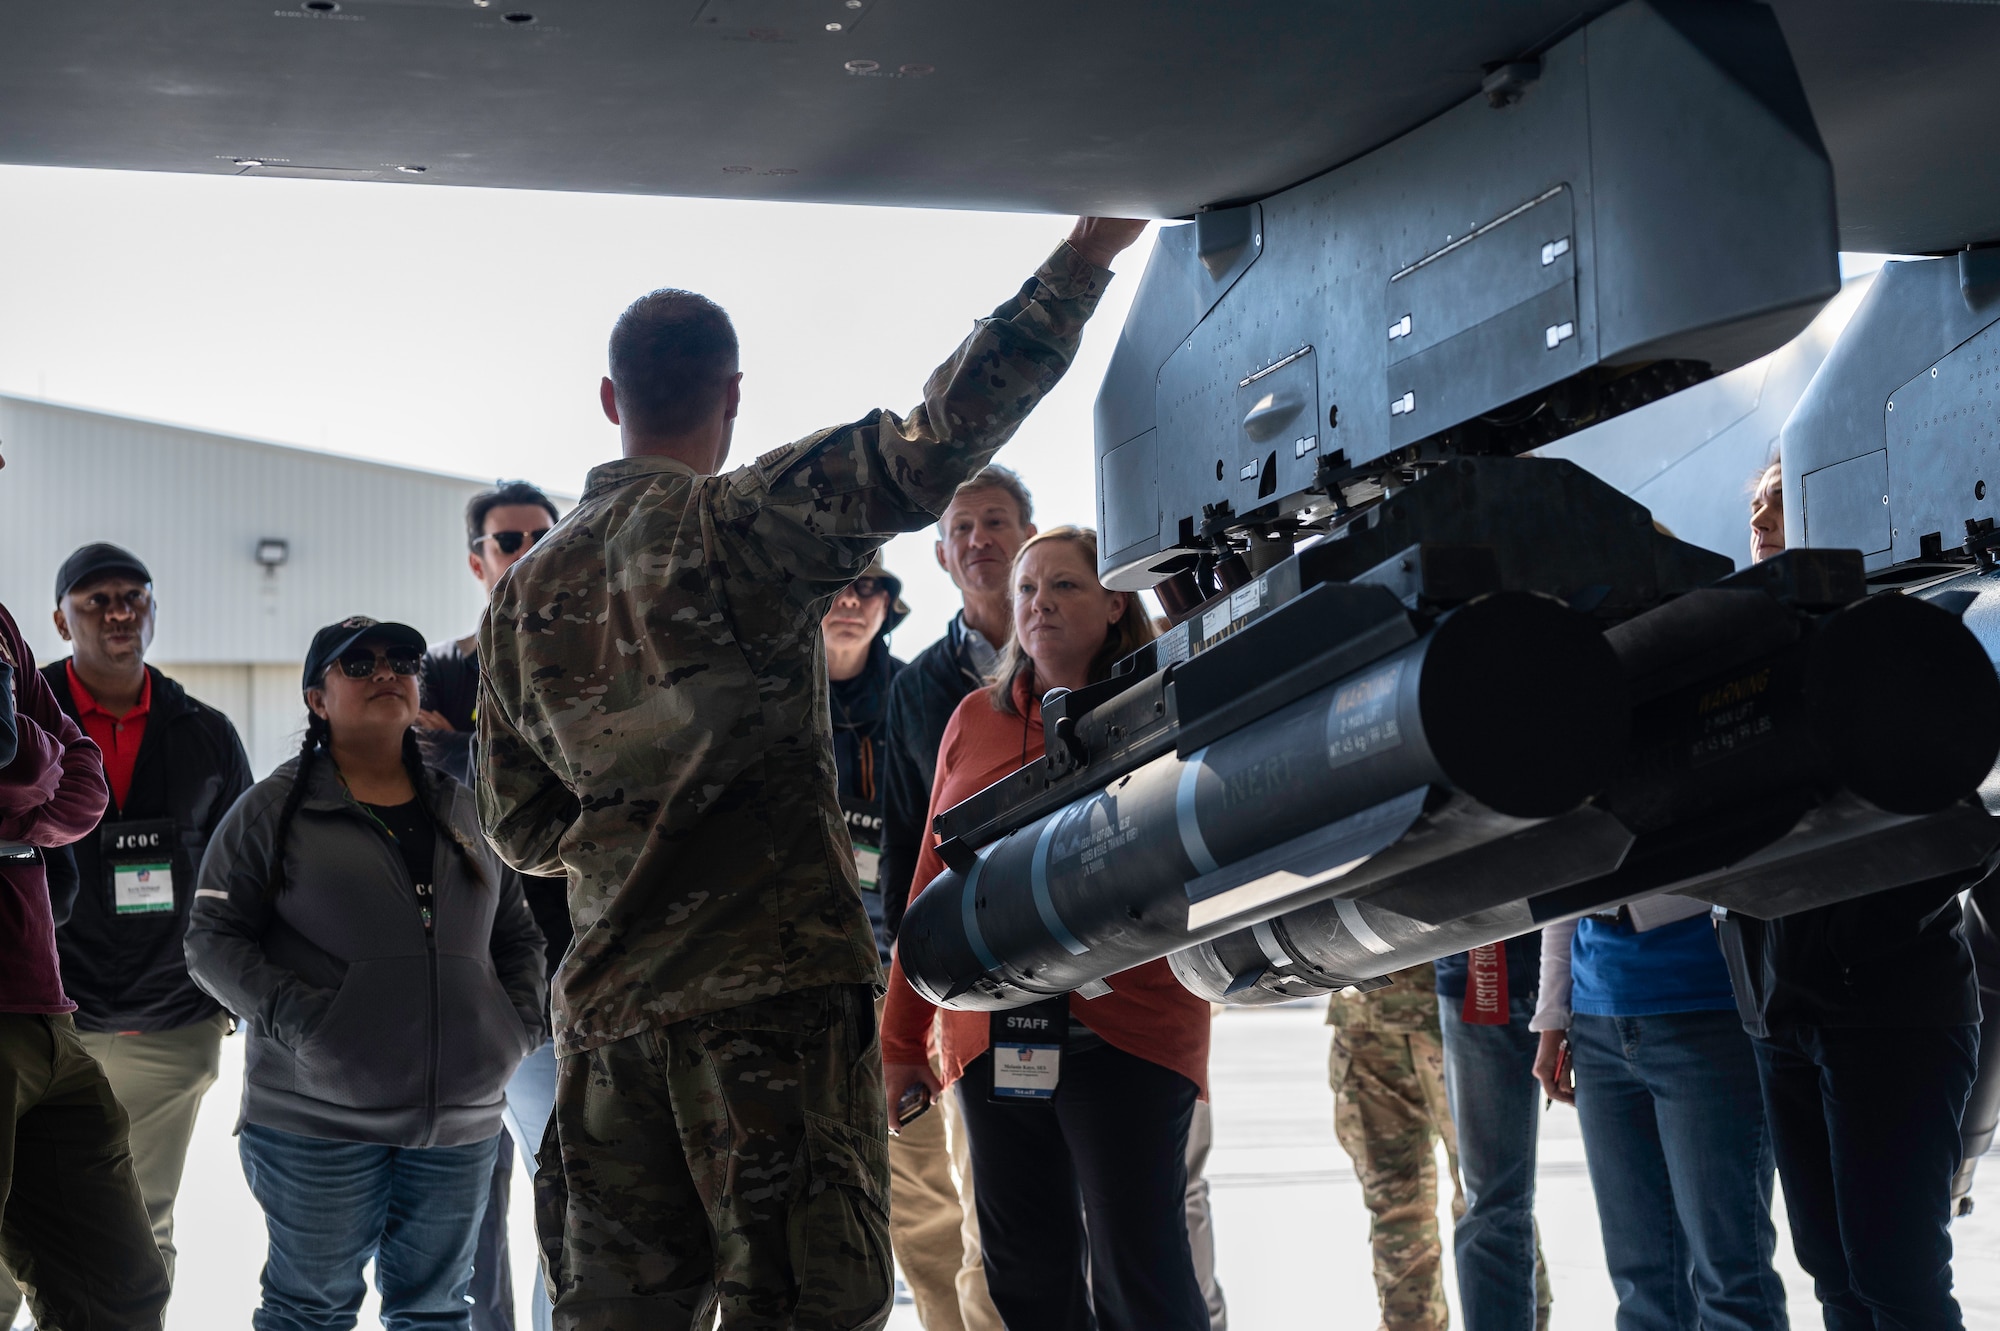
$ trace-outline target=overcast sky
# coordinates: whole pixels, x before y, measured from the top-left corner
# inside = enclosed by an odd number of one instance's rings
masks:
[[[589,466],[617,455],[617,432],[601,417],[596,398],[610,325],[630,299],[659,286],[687,287],[714,297],[732,313],[743,346],[744,400],[733,462],[879,406],[907,410],[928,374],[979,317],[1012,293],[1068,229],[1069,218],[478,190],[425,186],[0,167],[0,391],[484,478],[516,475],[574,494]],[[1151,243],[1127,253],[1073,370],[1001,456],[1034,490],[1041,522],[1094,522],[1091,404]],[[888,552],[916,610],[897,647],[906,658],[939,633],[957,603],[925,536],[903,538]]]

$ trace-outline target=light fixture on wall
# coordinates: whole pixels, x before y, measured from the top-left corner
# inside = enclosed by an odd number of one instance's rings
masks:
[[[289,546],[286,540],[275,538],[263,538],[258,541],[255,550],[255,560],[266,570],[267,574],[274,574],[276,570],[287,562],[289,555]]]

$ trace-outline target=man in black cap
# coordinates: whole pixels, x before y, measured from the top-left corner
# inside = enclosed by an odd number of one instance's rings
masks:
[[[64,987],[77,1005],[75,1023],[85,1047],[103,1066],[114,1093],[129,1115],[131,1152],[153,1234],[170,1277],[174,1267],[173,1208],[201,1100],[218,1075],[221,1040],[229,1029],[229,1016],[189,978],[182,945],[203,854],[216,824],[253,781],[244,746],[229,719],[144,662],[155,632],[156,605],[150,572],[137,556],[113,544],[95,543],[75,551],[57,573],[54,625],[73,653],[40,671],[59,705],[101,749],[112,799],[96,831],[73,845],[81,885],[69,918],[56,932]]]

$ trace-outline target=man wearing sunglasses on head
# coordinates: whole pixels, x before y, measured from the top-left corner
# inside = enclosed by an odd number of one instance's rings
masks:
[[[961,482],[983,467],[1069,367],[1117,256],[1145,230],[1141,221],[1084,217],[1040,268],[933,371],[907,415],[877,409],[724,471],[744,388],[734,327],[718,305],[690,291],[660,290],[634,301],[613,328],[599,404],[619,430],[622,457],[592,469],[577,508],[497,589],[481,633],[480,820],[502,857],[528,873],[566,870],[575,938],[555,983],[558,1094],[535,1199],[558,1329],[683,1331],[718,1312],[721,1326],[881,1328],[895,1293],[888,1247],[886,1119],[873,1003],[884,982],[837,791],[822,616],[895,534],[932,526]],[[870,274],[856,277],[857,298],[893,299]],[[821,357],[868,353],[826,338]]]
[[[553,1045],[546,1042],[521,1065],[508,1089],[507,1127],[497,1150],[492,1188],[479,1238],[471,1291],[471,1331],[515,1331],[507,1230],[510,1189],[516,1147],[532,1180],[535,1158],[549,1115],[556,1080]],[[470,787],[479,677],[477,638],[475,634],[431,648],[425,658],[418,725],[425,761]],[[475,494],[465,506],[469,570],[490,598],[502,575],[534,548],[560,518],[554,503],[539,487],[516,479]],[[551,978],[571,937],[563,879],[522,876],[522,888],[544,937]],[[532,1311],[533,1331],[549,1331],[548,1296],[538,1290]]]
[[[54,626],[72,654],[40,671],[57,703],[101,749],[112,801],[95,830],[72,846],[80,883],[70,915],[56,932],[64,987],[77,1006],[74,1019],[83,1046],[102,1064],[113,1092],[130,1118],[130,1146],[153,1235],[170,1278],[175,1267],[174,1206],[200,1104],[217,1077],[229,1017],[189,976],[181,947],[203,855],[221,818],[253,781],[244,747],[230,720],[144,661],[155,633],[157,604],[149,570],[132,551],[98,542],[72,552],[56,575]],[[0,1322],[7,1320],[9,1290],[0,1287]]]

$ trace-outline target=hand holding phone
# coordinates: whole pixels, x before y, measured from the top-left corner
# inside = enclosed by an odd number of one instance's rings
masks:
[[[913,1081],[906,1087],[895,1108],[891,1135],[900,1135],[901,1130],[921,1117],[933,1107],[934,1100],[928,1087],[920,1081]]]
[[[1534,1064],[1533,1074],[1543,1087],[1549,1103],[1574,1104],[1574,1078],[1569,1041],[1566,1033],[1558,1030],[1547,1030],[1540,1033],[1540,1044]]]

